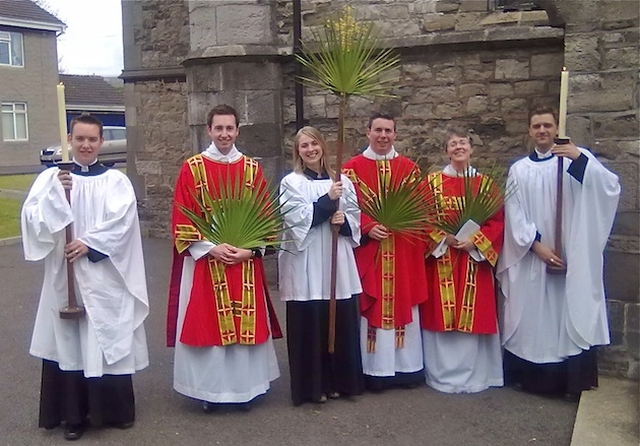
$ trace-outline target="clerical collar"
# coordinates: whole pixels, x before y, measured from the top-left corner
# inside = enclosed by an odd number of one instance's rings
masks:
[[[553,157],[554,156],[551,150],[543,154],[536,148],[535,148],[529,157],[531,160],[536,162],[545,161]]]
[[[453,177],[461,177],[465,176],[465,173],[459,173],[459,172],[455,170],[451,164],[449,164],[442,171],[445,175]],[[468,165],[466,175],[470,177],[472,176],[476,176],[477,174],[477,170],[473,167]]]
[[[214,161],[226,163],[232,163],[236,161],[242,157],[242,153],[237,150],[235,143],[230,150],[226,155],[222,154],[212,141],[209,147],[202,152],[202,155]]]
[[[108,168],[96,160],[91,164],[87,166],[81,164],[77,162],[74,157],[73,161],[74,164],[71,170],[74,174],[82,176],[95,176],[100,175],[106,172]]]
[[[304,171],[303,169],[303,174],[312,180],[325,180],[330,179],[329,175],[323,169],[322,173],[318,173],[307,167],[305,167]]]
[[[363,151],[362,155],[366,158],[372,160],[378,161],[385,160],[389,160],[395,158],[399,155],[393,146],[389,152],[383,155],[378,154],[372,150],[370,146],[369,146]]]

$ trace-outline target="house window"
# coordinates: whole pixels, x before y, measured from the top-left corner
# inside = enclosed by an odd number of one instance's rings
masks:
[[[2,132],[4,141],[28,141],[28,135],[27,104],[18,102],[16,103],[5,103],[3,102],[1,106],[2,110]]]
[[[23,41],[22,34],[13,32],[0,31],[0,65],[20,66],[20,67],[24,65],[23,48]]]

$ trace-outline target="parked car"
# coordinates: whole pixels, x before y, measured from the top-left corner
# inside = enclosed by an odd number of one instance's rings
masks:
[[[103,130],[104,142],[98,158],[103,164],[110,167],[117,163],[122,163],[126,162],[127,147],[126,132],[126,127],[110,126],[104,126]],[[40,152],[40,160],[41,164],[49,167],[54,165],[61,160],[61,145],[48,147]]]

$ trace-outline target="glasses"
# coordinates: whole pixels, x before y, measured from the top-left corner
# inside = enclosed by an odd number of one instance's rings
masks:
[[[470,145],[470,141],[468,139],[464,138],[463,139],[455,140],[451,140],[447,143],[447,147],[450,148],[454,148],[458,146],[458,145],[462,146],[466,146]]]

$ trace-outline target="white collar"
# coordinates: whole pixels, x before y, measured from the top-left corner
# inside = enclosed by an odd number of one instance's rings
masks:
[[[214,161],[219,162],[228,163],[232,163],[236,161],[242,157],[242,153],[238,151],[234,143],[228,154],[224,155],[218,149],[212,141],[209,147],[202,152],[202,155]]]
[[[537,153],[538,159],[545,159],[549,158],[553,156],[553,153],[551,153],[551,149],[545,153],[540,152],[537,147],[533,150]]]
[[[362,155],[366,158],[372,160],[378,161],[383,160],[389,160],[395,158],[399,155],[393,145],[390,150],[387,154],[383,155],[378,154],[372,150],[370,146],[369,146],[363,151]]]
[[[451,164],[449,164],[442,171],[445,175],[453,177],[461,177],[466,175],[463,173],[459,173],[455,170]],[[468,166],[466,174],[468,175],[466,176],[475,176],[477,175],[477,171],[474,167],[470,166]]]

